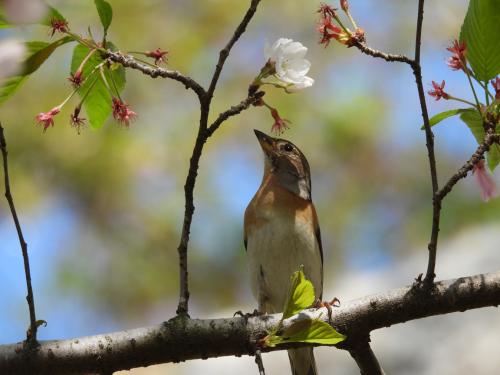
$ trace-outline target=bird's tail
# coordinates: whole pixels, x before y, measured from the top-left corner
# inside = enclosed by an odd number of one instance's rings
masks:
[[[316,375],[318,374],[312,347],[304,347],[306,348],[293,349],[289,349],[288,352],[290,362],[292,371],[292,375]]]

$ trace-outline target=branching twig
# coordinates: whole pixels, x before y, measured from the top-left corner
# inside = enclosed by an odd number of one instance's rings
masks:
[[[433,208],[431,234],[428,246],[429,253],[427,270],[424,280],[427,286],[431,285],[435,277],[435,267],[437,246],[439,230],[441,206],[441,200],[435,198],[439,189],[434,146],[434,135],[429,123],[429,119],[422,79],[420,59],[422,29],[424,9],[424,0],[419,0],[417,15],[417,21],[415,41],[415,55],[413,60],[406,56],[389,54],[367,47],[364,43],[356,42],[352,44],[364,53],[374,57],[381,58],[387,61],[393,61],[402,62],[408,64],[412,69],[416,82],[426,138],[426,144],[430,169],[432,190]]]
[[[350,354],[356,362],[360,370],[361,375],[384,375],[385,373],[379,363],[374,353],[371,348],[368,340],[364,341],[360,341],[358,345],[350,349],[348,349]]]
[[[152,67],[137,61],[131,56],[122,54],[118,52],[113,52],[108,50],[103,57],[127,67],[138,70],[147,75],[153,78],[159,77],[168,78],[181,82],[186,88],[191,89],[200,97],[205,96],[205,91],[201,85],[191,78],[182,74],[177,71],[169,70],[159,67]]]
[[[8,157],[7,146],[3,128],[0,123],[0,144],[3,160],[4,181],[5,187],[5,194],[15,225],[21,247],[24,264],[25,274],[27,289],[27,297],[26,297],[29,309],[30,321],[30,327],[27,332],[27,339],[28,343],[32,344],[36,343],[37,333],[37,323],[35,309],[35,305],[31,281],[31,276],[28,252],[28,247],[23,235],[22,229],[19,221],[14,203],[10,188],[10,183],[8,167]]]
[[[500,134],[487,134],[484,140],[478,147],[475,152],[467,162],[456,172],[440,190],[436,194],[435,199],[440,202],[444,199],[454,186],[459,180],[466,177],[469,171],[471,171],[474,167],[483,157],[493,143],[500,143]]]
[[[432,189],[433,199],[433,209],[431,235],[428,247],[429,254],[428,261],[428,265],[424,281],[429,287],[435,279],[435,267],[437,246],[439,230],[441,206],[441,201],[435,199],[435,195],[439,189],[435,156],[434,145],[434,135],[430,126],[428,113],[423,86],[420,61],[420,50],[424,8],[424,0],[419,0],[417,19],[417,25],[415,47],[415,62],[412,67],[418,90],[419,98],[426,137],[426,144],[430,169]]]
[[[224,356],[254,355],[257,342],[279,323],[282,314],[276,314],[245,319],[240,317],[224,319],[174,319],[156,326],[74,339],[42,342],[36,352],[24,350],[21,344],[0,345],[0,373],[7,375],[38,374],[83,374],[104,371],[116,371],[154,364]],[[332,325],[339,331],[347,335],[347,342],[339,344],[339,348],[347,350],[358,347],[357,340],[366,340],[370,331],[417,319],[500,304],[500,272],[466,277],[433,283],[433,294],[412,285],[344,303],[332,315]],[[327,322],[329,318],[325,307],[308,313],[310,317],[321,319]],[[261,349],[263,351],[281,350],[307,345],[296,343]],[[284,330],[299,319],[305,319],[306,313],[284,320]]]
[[[256,350],[255,357],[255,361],[257,365],[259,371],[259,375],[265,375],[265,369],[263,364],[262,355],[260,350]]]
[[[234,106],[222,113],[220,113],[216,120],[209,126],[206,132],[207,138],[211,136],[219,127],[220,125],[230,117],[234,116],[249,108],[253,104],[257,102],[264,94],[264,92],[260,91],[251,96],[247,97],[245,100],[241,101],[238,105]]]
[[[410,65],[414,64],[415,61],[404,55],[386,53],[369,47],[363,42],[355,40],[353,42],[353,46],[357,47],[360,51],[370,56],[377,58],[381,58],[389,62],[401,62],[406,63]]]
[[[252,0],[248,9],[243,19],[238,26],[225,48],[220,51],[219,58],[208,89],[203,96],[199,96],[200,102],[200,116],[198,133],[190,160],[190,164],[188,173],[184,187],[185,195],[185,210],[180,243],[178,247],[180,274],[180,293],[177,314],[182,316],[187,315],[189,295],[188,280],[187,249],[189,240],[191,224],[194,211],[193,194],[200,160],[204,145],[207,140],[225,119],[245,109],[241,104],[234,110],[231,109],[220,115],[218,119],[212,125],[210,129],[208,127],[208,120],[210,111],[210,107],[214,91],[225,61],[235,43],[243,33],[254,14],[260,1],[261,0]]]
[[[216,86],[225,61],[229,55],[231,49],[236,42],[245,31],[247,26],[255,13],[257,9],[257,7],[261,0],[251,0],[251,3],[244,17],[236,29],[233,35],[225,47],[220,51],[218,60],[210,85],[208,89],[206,98],[207,102],[211,101]]]

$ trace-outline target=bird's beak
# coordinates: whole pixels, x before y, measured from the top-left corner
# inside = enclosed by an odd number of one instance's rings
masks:
[[[254,132],[265,154],[269,156],[273,153],[274,149],[275,139],[258,130],[254,129]]]

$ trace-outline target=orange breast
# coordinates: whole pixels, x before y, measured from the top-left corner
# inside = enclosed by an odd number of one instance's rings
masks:
[[[262,184],[249,204],[246,209],[244,219],[245,235],[245,239],[250,235],[252,231],[263,225],[270,220],[289,220],[294,221],[298,220],[311,222],[311,230],[314,231],[317,224],[317,218],[314,206],[311,202],[303,199],[286,189],[280,186],[275,176],[270,173],[264,177]]]

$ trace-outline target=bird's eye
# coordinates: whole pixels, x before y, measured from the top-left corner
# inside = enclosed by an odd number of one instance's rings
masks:
[[[288,144],[285,144],[283,148],[284,148],[285,151],[290,152],[293,150],[293,146],[291,144],[287,143]]]

